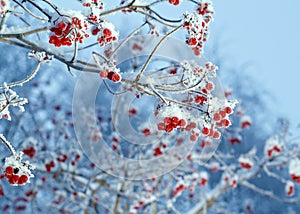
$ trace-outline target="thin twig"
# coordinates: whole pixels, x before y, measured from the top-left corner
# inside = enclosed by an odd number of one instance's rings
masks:
[[[14,33],[0,34],[0,38],[17,38],[21,36],[26,36],[40,32],[47,31],[48,29],[48,27],[44,27],[36,29],[21,33]]]
[[[41,62],[39,60],[37,65],[31,74],[24,79],[22,80],[7,84],[8,87],[11,87],[20,86],[25,83],[29,81],[33,78],[34,78],[38,71],[40,67]],[[5,87],[3,85],[1,86],[0,84],[0,89]]]
[[[49,21],[49,16],[48,19],[43,18],[34,14],[28,9],[20,3],[18,1],[14,0],[12,1],[14,2],[20,6],[23,10],[31,16],[39,20],[44,21]]]
[[[138,74],[134,82],[138,82],[145,70],[150,62],[151,59],[158,48],[162,43],[165,39],[166,39],[172,34],[182,27],[181,25],[177,27],[164,36],[158,43],[154,48],[150,54],[150,55],[142,68]]]
[[[10,143],[11,142],[7,141],[7,139],[2,135],[4,134],[0,134],[0,138],[2,142],[6,145],[14,157],[16,154],[16,153],[14,149]]]

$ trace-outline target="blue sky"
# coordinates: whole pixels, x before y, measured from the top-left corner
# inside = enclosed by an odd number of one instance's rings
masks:
[[[213,1],[216,13],[215,20],[212,27],[211,38],[213,41],[219,39],[224,42],[226,53],[231,58],[230,62],[235,62],[239,65],[246,62],[250,61],[254,64],[250,68],[242,72],[246,72],[255,78],[259,85],[263,85],[264,88],[271,93],[274,98],[272,104],[275,112],[287,117],[294,123],[300,123],[300,115],[299,111],[300,105],[299,94],[300,90],[300,86],[299,82],[300,78],[298,63],[300,60],[300,21],[300,1],[292,0],[281,1],[277,0],[266,0],[262,1],[256,0],[247,1],[233,0],[227,0],[225,1]]]

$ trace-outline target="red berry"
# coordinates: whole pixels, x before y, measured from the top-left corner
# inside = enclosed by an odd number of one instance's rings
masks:
[[[165,126],[164,123],[160,123],[157,125],[158,129],[158,130],[163,131],[161,130],[165,130]]]
[[[197,40],[194,38],[190,38],[187,43],[189,44],[187,45],[194,46],[197,44]]]
[[[66,27],[66,24],[63,22],[59,22],[61,23],[58,23],[57,27],[62,30]]]
[[[219,113],[215,113],[213,118],[215,121],[219,121],[221,119],[221,115]]]
[[[227,107],[223,110],[228,114],[231,114],[233,112],[231,107]]]
[[[191,122],[190,125],[191,128],[196,128],[197,124],[195,122]]]
[[[115,72],[112,76],[112,81],[114,82],[118,82],[122,79],[121,78],[120,74],[116,73]]]
[[[198,138],[194,135],[191,135],[190,138],[191,141],[196,141],[197,139]]]
[[[172,122],[171,118],[167,117],[163,119],[165,120],[164,121],[165,125],[170,125]]]
[[[158,147],[154,149],[154,156],[158,156],[163,154],[160,148]]]
[[[12,175],[9,180],[10,185],[11,184],[15,184],[18,183],[19,177],[18,175]]]
[[[226,116],[226,112],[224,111],[220,111],[219,113],[222,118],[225,118]]]
[[[145,136],[149,136],[151,134],[150,129],[146,128],[142,130],[142,132]]]
[[[213,138],[218,139],[219,139],[221,135],[219,131],[215,131],[213,134]]]
[[[103,32],[104,36],[109,37],[110,37],[112,33],[111,30],[108,29],[108,28],[104,28],[106,29],[103,29]]]
[[[212,91],[214,88],[214,84],[212,82],[208,82],[205,87],[206,87],[207,90]]]
[[[5,170],[6,174],[8,175],[12,175],[13,173],[13,169],[14,171],[13,167],[9,166],[7,166]]]
[[[203,127],[202,130],[202,134],[204,135],[208,135],[209,133],[209,128],[205,127]]]
[[[100,77],[103,79],[107,78],[108,74],[106,70],[101,70],[99,73]]]
[[[113,71],[109,71],[111,72],[108,72],[107,78],[111,80],[112,80],[113,76],[115,73]]]
[[[180,119],[178,122],[178,124],[180,127],[184,127],[186,124],[185,120],[184,119]]]
[[[166,125],[165,130],[167,132],[171,132],[173,129],[173,127],[171,123],[170,125]]]
[[[172,124],[176,125],[176,127],[179,121],[178,117],[175,116],[171,118],[172,122]]]
[[[190,131],[191,130],[191,126],[189,125],[188,125],[185,127],[186,131]]]
[[[209,131],[209,132],[208,136],[211,137],[214,135],[214,130],[211,128]]]
[[[221,122],[224,127],[227,127],[231,125],[231,124],[230,120],[226,119],[222,120]]]
[[[18,184],[24,184],[28,181],[28,177],[25,175],[21,175],[18,181]]]

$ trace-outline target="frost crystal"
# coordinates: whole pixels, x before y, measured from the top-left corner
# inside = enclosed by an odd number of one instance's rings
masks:
[[[17,93],[8,87],[6,83],[3,84],[4,90],[5,91],[0,92],[0,119],[3,118],[8,119],[6,120],[11,120],[9,109],[9,106],[15,106],[19,107],[20,111],[24,111],[24,109],[23,105],[29,102],[27,100],[26,98],[20,98],[18,94],[17,96]]]

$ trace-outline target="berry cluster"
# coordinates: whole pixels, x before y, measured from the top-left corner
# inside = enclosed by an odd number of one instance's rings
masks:
[[[99,25],[100,26],[94,26],[92,29],[92,35],[96,36],[97,35],[98,35],[98,39],[97,40],[100,44],[100,46],[103,46],[112,42],[118,40],[118,33],[115,29],[113,24],[107,21],[102,20]]]
[[[161,121],[157,126],[159,131],[160,130],[163,131],[163,130],[167,132],[172,132],[174,129],[179,128],[184,128],[186,125],[187,124],[185,120],[184,119],[180,119],[176,116],[172,116],[174,117],[165,117],[162,123]]]
[[[99,73],[100,77],[103,79],[108,79],[116,83],[121,81],[122,78],[119,72],[120,70],[113,65],[109,65],[106,63],[105,63],[99,67],[101,67],[101,69]]]
[[[241,168],[248,169],[246,170],[252,169],[252,168],[254,164],[253,160],[251,158],[247,158],[247,157],[242,156],[240,157],[239,157],[238,161],[241,167]]]
[[[5,170],[5,176],[8,180],[11,185],[24,185],[28,180],[28,176],[24,174],[20,175],[19,174],[20,169],[16,167],[14,168],[11,166],[7,166]]]
[[[84,39],[89,37],[89,35],[86,31],[88,30],[88,23],[83,19],[77,17],[73,17],[70,22],[68,19],[63,20],[61,19],[54,22],[54,26],[50,28],[51,34],[49,39],[49,43],[55,45],[56,47],[65,46],[70,46],[75,42],[83,43]]]
[[[231,107],[228,106],[226,107],[222,110],[221,110],[218,112],[214,113],[213,118],[213,119],[216,123],[216,126],[219,128],[225,128],[230,126],[231,124],[230,120],[229,120],[228,116],[233,113],[233,111]]]
[[[200,95],[196,95],[194,99],[194,101],[195,103],[201,105],[199,106],[204,106],[205,102],[207,101],[207,97]]]
[[[51,172],[51,168],[55,167],[55,165],[54,161],[50,161],[50,162],[45,164],[46,170],[47,172]]]
[[[28,148],[23,149],[23,153],[31,158],[33,158],[35,156],[36,152],[36,151],[34,147],[35,146],[31,146]]]
[[[204,42],[208,41],[207,40],[209,35],[209,31],[208,27],[210,23],[213,19],[212,16],[214,12],[213,9],[211,2],[207,2],[205,3],[201,3],[199,7],[197,10],[199,14],[195,13],[185,13],[184,16],[184,21],[183,26],[188,32],[187,38],[186,39],[186,43],[193,48],[195,55],[200,55],[202,51]]]
[[[219,139],[221,137],[221,133],[213,128],[203,127],[202,130],[202,134],[205,136],[212,137],[216,139]]]
[[[215,129],[220,128],[226,128],[230,126],[231,125],[231,121],[229,119],[229,115],[233,114],[233,109],[237,102],[238,101],[225,101],[216,97],[214,97],[208,100],[208,104],[210,107],[208,111],[209,116],[207,116],[206,120],[206,124],[204,124],[202,130],[202,134],[205,136],[212,137],[216,139],[218,139],[221,137],[221,133],[217,130]],[[207,122],[210,121],[210,123]]]
[[[199,7],[197,9],[198,13],[203,16],[207,16],[210,17],[214,14],[214,10],[211,0],[202,0]]]
[[[16,186],[17,185],[25,185],[25,184],[30,182],[29,179],[30,177],[34,177],[31,173],[31,171],[30,170],[34,168],[32,165],[27,162],[22,162],[22,157],[23,153],[21,152],[18,153],[6,158],[4,168],[5,166],[5,176],[8,180],[9,184]]]
[[[162,155],[164,150],[167,148],[167,145],[163,143],[159,143],[159,145],[158,146],[154,148],[154,151],[153,156],[157,157],[158,156]]]

